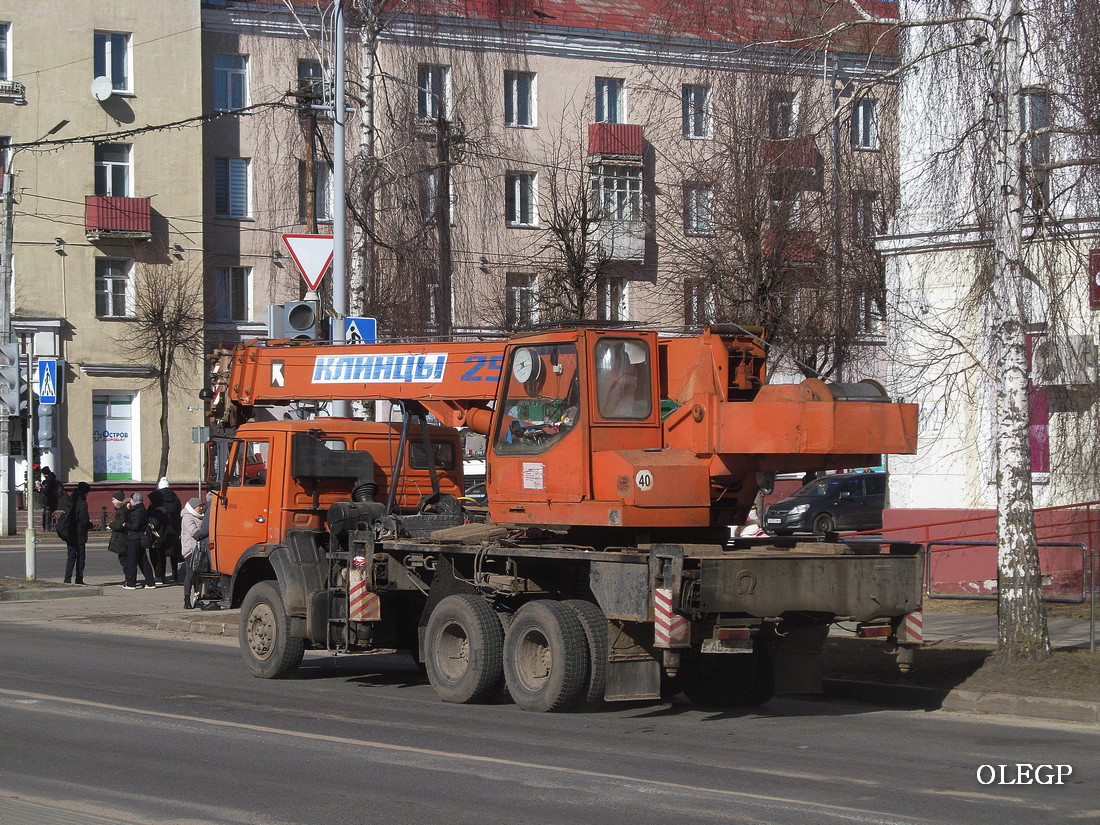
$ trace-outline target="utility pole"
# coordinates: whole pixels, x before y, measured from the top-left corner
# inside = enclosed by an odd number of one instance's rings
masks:
[[[437,150],[438,190],[436,194],[436,218],[438,237],[438,278],[435,299],[435,310],[438,334],[448,339],[453,333],[451,292],[452,288],[452,258],[450,178],[451,166],[450,148],[452,139],[451,126],[444,110],[444,102],[441,98],[437,105]]]
[[[0,318],[0,344],[12,343],[12,309],[10,302],[12,274],[14,213],[14,172],[11,168],[11,162],[14,152],[7,152],[3,159],[2,192],[0,198],[2,213],[0,220]],[[11,418],[6,412],[0,413],[0,535],[9,536],[15,534],[15,516],[14,485],[12,481],[13,466],[11,453]],[[25,490],[28,503],[33,494],[33,486]],[[34,462],[28,456],[28,467]]]
[[[345,90],[345,27],[344,0],[336,0],[335,9],[334,63],[333,146],[333,221],[334,251],[332,265],[332,276],[333,338],[334,342],[343,340],[348,297],[347,276],[346,175],[345,129],[347,116]],[[345,401],[333,401],[332,406],[333,415],[344,417],[351,415],[350,403]]]

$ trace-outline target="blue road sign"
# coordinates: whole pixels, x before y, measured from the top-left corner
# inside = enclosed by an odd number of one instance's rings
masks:
[[[376,318],[358,318],[346,317],[345,322],[345,328],[344,343],[350,344],[375,343],[377,339]]]
[[[37,393],[39,404],[57,404],[57,358],[40,358],[38,362]]]

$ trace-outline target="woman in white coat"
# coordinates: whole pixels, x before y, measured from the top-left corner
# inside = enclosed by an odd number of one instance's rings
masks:
[[[187,502],[182,511],[181,518],[181,529],[180,534],[182,555],[185,563],[183,583],[184,593],[184,609],[192,609],[193,605],[191,597],[195,570],[194,565],[200,540],[194,536],[201,528],[205,506],[198,497],[193,497]]]

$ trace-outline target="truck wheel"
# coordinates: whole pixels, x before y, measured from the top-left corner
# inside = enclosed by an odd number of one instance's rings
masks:
[[[683,692],[693,704],[704,707],[723,708],[760,705],[769,700],[774,690],[774,682],[760,652],[748,654],[702,654],[689,659],[681,672]]]
[[[575,705],[585,692],[588,674],[589,650],[584,628],[574,611],[562,603],[550,600],[538,600],[524,605],[515,615],[505,635],[504,650],[504,671],[508,689],[515,703],[524,710],[550,712],[567,710]]]
[[[503,676],[502,666],[504,634],[500,621],[492,607],[479,596],[472,594],[458,594],[443,598],[431,613],[424,635],[424,657],[428,677],[437,695],[445,702],[467,704],[487,701],[499,689]]]
[[[608,621],[600,607],[595,603],[580,599],[562,602],[572,610],[581,622],[587,639],[589,656],[588,675],[582,701],[588,703],[603,702],[605,694],[608,653]]]
[[[277,584],[272,581],[262,581],[251,588],[245,596],[240,613],[239,642],[246,665],[252,674],[260,678],[275,679],[294,675],[303,659],[306,639],[289,635],[290,620],[286,613]]]
[[[834,531],[835,527],[835,522],[832,516],[828,514],[821,514],[814,519],[813,526],[813,532],[814,536],[823,537],[828,533]]]

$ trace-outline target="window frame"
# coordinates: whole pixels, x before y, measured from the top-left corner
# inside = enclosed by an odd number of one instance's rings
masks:
[[[11,33],[12,25],[10,21],[0,21],[0,81],[7,81],[11,80],[12,72],[12,60]]]
[[[231,157],[216,157],[215,162],[214,209],[217,219],[248,220],[252,219],[251,206],[252,187],[251,176],[251,158]],[[234,170],[243,170],[243,210],[233,190],[241,188],[242,181],[236,180],[241,173]]]
[[[769,140],[790,140],[796,137],[797,131],[798,109],[798,96],[796,92],[783,90],[772,90],[767,97],[767,126]]]
[[[95,297],[95,315],[97,319],[125,319],[134,317],[136,310],[133,275],[134,263],[132,259],[120,258],[96,257],[94,261]],[[122,292],[121,297],[113,286],[122,283]],[[120,297],[123,305],[121,312],[117,311],[117,302]],[[104,271],[118,264],[118,272]],[[105,302],[103,306],[101,312],[101,301]]]
[[[450,89],[451,67],[447,64],[434,64],[422,63],[417,65],[417,115],[420,120],[435,121],[441,116],[445,118],[449,117],[450,107]],[[436,89],[437,86],[442,86],[441,90]]]
[[[712,113],[711,86],[704,84],[682,84],[682,134],[685,139],[710,139],[712,135]]]
[[[233,266],[217,267],[214,271],[214,281],[212,314],[214,322],[223,323],[249,323],[252,319],[253,289],[253,266]]]
[[[314,200],[315,222],[320,223],[332,223],[334,218],[333,168],[330,164],[314,160]],[[308,223],[306,161],[299,160],[299,223],[304,224]]]
[[[213,106],[215,111],[224,112],[233,111],[245,108],[250,105],[250,62],[249,55],[233,53],[222,53],[213,55]],[[238,66],[219,66],[219,61],[226,61],[233,59],[240,61]],[[224,92],[224,99],[220,98]]]
[[[1035,210],[1043,210],[1050,202],[1051,170],[1036,168],[1049,164],[1051,160],[1051,133],[1026,136],[1021,145],[1022,165],[1028,184],[1030,207]],[[1053,98],[1049,89],[1042,87],[1026,87],[1019,91],[1019,118],[1021,135],[1025,136],[1031,132],[1050,128],[1053,122],[1052,113]]]
[[[508,171],[505,176],[505,225],[510,228],[537,228],[539,224],[538,193],[538,174],[530,171]]]
[[[504,126],[511,128],[537,128],[537,73],[517,70],[504,70]],[[526,118],[522,117],[524,109],[526,107]],[[526,81],[526,89],[521,88]]]
[[[596,123],[621,124],[626,122],[626,94],[625,81],[621,78],[598,76],[595,79],[595,100],[594,115]]]
[[[622,322],[628,320],[628,294],[629,282],[625,276],[609,275],[602,275],[597,278],[596,285],[597,321]]]
[[[683,186],[683,231],[686,236],[711,236],[715,235],[714,220],[714,189],[711,184],[696,182],[685,182]]]
[[[96,196],[115,197],[133,197],[134,186],[133,145],[128,143],[105,143],[95,143],[94,154],[94,174],[95,192]],[[125,148],[126,161],[111,160],[104,156],[108,148]],[[124,170],[125,178],[123,187],[124,191],[120,193],[116,191],[116,170]]]
[[[856,189],[851,191],[850,206],[850,238],[856,242],[869,243],[877,236],[879,224],[879,201],[880,193],[873,190]]]
[[[861,98],[853,103],[851,122],[851,140],[853,151],[878,151],[880,147],[877,107],[878,99],[870,98]]]
[[[536,273],[520,272],[507,272],[505,276],[505,322],[510,329],[524,329],[539,323],[537,277]]]
[[[93,77],[105,76],[111,79],[113,94],[133,95],[132,33],[99,29],[93,31]],[[123,69],[124,75],[121,81],[115,77],[116,66],[114,56],[115,45],[114,38],[123,37]]]
[[[639,222],[643,220],[643,171],[641,166],[629,164],[616,164],[600,163],[593,166],[591,182],[594,210],[600,220],[617,223]]]
[[[685,278],[683,282],[684,314],[685,325],[691,327],[697,326],[701,327],[715,322],[717,318],[717,296],[713,284],[701,278]]]

